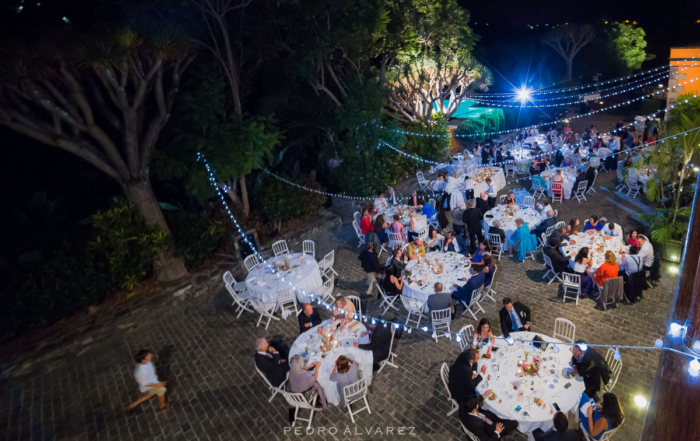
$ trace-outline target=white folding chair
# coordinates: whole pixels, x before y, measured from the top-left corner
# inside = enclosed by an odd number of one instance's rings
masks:
[[[355,421],[354,416],[364,410],[367,410],[370,415],[372,413],[366,397],[367,395],[367,380],[364,377],[356,382],[346,386],[343,389],[343,397],[354,425]],[[352,404],[359,403],[364,400],[364,406],[354,411],[352,409]]]
[[[537,180],[532,180],[533,199],[535,196],[538,200],[545,195],[546,191],[546,186],[544,186]],[[526,205],[528,204],[523,204]]]
[[[571,343],[575,343],[575,336],[576,328],[574,323],[564,318],[557,318],[555,321],[553,338],[558,338],[564,341]]]
[[[441,379],[446,390],[448,395],[448,399],[450,403],[451,407],[451,411],[448,411],[447,416],[450,416],[460,408],[456,400],[452,399],[450,390],[449,389],[449,373],[450,369],[447,363],[443,362],[441,366],[440,373]]]
[[[357,314],[362,315],[361,301],[359,297],[354,295],[349,295],[344,297],[347,297],[345,298],[351,301],[355,307],[356,311]]]
[[[503,251],[503,244],[501,243],[501,239],[499,235],[495,234],[487,233],[489,241],[491,245],[492,249],[491,256],[495,256],[497,252],[497,259],[501,260],[500,259],[501,255]]]
[[[523,206],[534,209],[535,205],[535,198],[532,196],[525,196],[523,202]]]
[[[254,365],[255,369],[262,379],[272,392],[271,396],[268,400],[268,402],[271,402],[277,394],[284,391],[285,384],[288,382],[289,376],[288,372],[286,377],[281,384],[277,387],[273,386],[267,378],[259,369],[256,364]]]
[[[508,176],[511,175],[511,177],[515,177],[517,172],[517,166],[513,163],[507,163],[505,166],[506,177],[510,177]]]
[[[308,401],[304,393],[294,393],[282,391],[282,393],[289,405],[291,407],[295,408],[294,416],[294,420],[292,423],[292,428],[297,421],[303,421],[308,422],[307,428],[310,428],[313,418],[314,413],[319,410],[321,410],[315,407],[318,396],[314,388],[311,396]],[[308,418],[303,418],[299,416],[299,412],[302,408],[310,411],[310,414]]]
[[[365,242],[365,235],[362,233],[361,228],[358,222],[359,221],[353,220],[352,224],[358,238],[358,247],[362,246]]]
[[[315,242],[312,240],[304,240],[303,243],[303,254],[310,255],[315,259]]]
[[[416,173],[418,184],[419,186],[422,191],[427,191],[429,187],[430,181],[427,180],[424,176],[421,170]]]
[[[548,285],[552,283],[554,280],[558,280],[563,283],[563,281],[558,274],[554,269],[550,258],[545,254],[543,252],[543,256],[544,260],[547,270],[545,273],[542,278],[545,279],[551,272],[552,274],[551,280],[549,280]]]
[[[564,292],[562,302],[564,302],[569,298],[576,300],[576,305],[578,305],[579,298],[581,294],[581,282],[580,275],[566,272],[563,275],[563,286]],[[574,296],[568,296],[568,291],[573,291]]]
[[[562,203],[564,198],[564,193],[563,184],[560,182],[553,182],[552,185],[552,203],[557,202]]]
[[[538,248],[545,248],[543,247],[547,246],[547,240],[546,233],[543,233],[542,232],[541,237],[537,238],[539,243],[538,246]]]
[[[273,243],[272,247],[275,257],[276,257],[283,254],[288,254],[290,253],[286,240],[280,240],[274,243]]]
[[[557,223],[555,226],[555,230],[558,230],[565,226],[566,226],[566,222],[562,221],[558,222]],[[556,214],[555,215],[556,217]]]
[[[426,242],[428,238],[428,234],[429,230],[427,226],[424,227],[416,231],[417,236],[422,242]]]
[[[393,249],[398,246],[403,246],[404,244],[404,238],[402,234],[400,233],[396,233],[390,232],[388,233],[389,241],[389,245],[390,249]]]
[[[588,183],[587,181],[583,181],[578,184],[578,186],[575,190],[574,196],[580,204],[582,198],[586,202],[587,200],[585,196]]]
[[[609,431],[604,433],[597,441],[607,441],[611,439],[613,435],[617,432],[624,422],[624,417],[623,420],[619,426]],[[588,433],[588,427],[586,427],[580,422],[580,427],[585,437],[586,441],[595,441]]]
[[[463,351],[467,348],[470,348],[474,332],[474,329],[472,325],[467,325],[459,330],[458,335],[460,338],[459,344],[460,346],[460,350]]]
[[[387,296],[382,288],[379,283],[375,282],[375,286],[377,287],[379,293],[382,300],[379,306],[379,310],[380,309],[384,308],[382,314],[386,314],[386,313],[390,308],[398,311],[398,307],[394,306],[394,302],[397,300],[398,296]]]
[[[545,234],[546,238],[549,238],[553,233],[556,229],[556,226],[552,226],[547,228]],[[555,218],[556,216],[557,212],[556,214],[555,212]]]
[[[638,195],[640,191],[641,187],[634,177],[634,181],[631,177],[627,183],[628,189],[627,196],[632,196],[630,197],[636,198]]]
[[[252,269],[253,269],[257,267],[260,263],[258,258],[255,254],[251,254],[244,259],[244,265],[249,274]]]
[[[492,287],[495,280],[495,276],[498,269],[498,268],[499,267],[494,264],[494,272],[491,279],[491,283],[487,286],[486,284],[482,289],[483,299],[487,298],[495,302],[495,299],[496,298],[492,297],[496,295],[495,291],[493,291]]]
[[[360,211],[357,211],[353,213],[353,220],[359,222],[357,223],[361,222],[361,216],[362,216]]]
[[[614,357],[615,350],[612,348],[608,348],[605,359],[612,372],[609,382],[605,385],[605,389],[609,394],[613,389],[617,381],[622,368],[622,360],[616,360]]]
[[[290,316],[296,317],[300,312],[298,308],[296,294],[294,289],[289,288],[284,290],[279,291],[277,295],[278,299],[277,307],[280,312],[281,317],[286,320],[287,317]]]
[[[246,290],[240,292],[236,292],[234,288],[228,283],[226,283],[225,286],[227,290],[233,298],[232,306],[237,305],[236,309],[234,313],[238,312],[236,318],[239,318],[243,311],[253,312],[254,311],[248,308],[250,301],[250,293]]]
[[[463,301],[460,302],[466,307],[467,310],[472,316],[475,321],[477,318],[473,311],[471,310],[472,306],[476,305],[477,311],[478,312],[486,313],[483,309],[480,304],[482,287],[472,290],[472,296],[469,304]]]
[[[324,276],[329,277],[331,273],[338,277],[338,273],[333,269],[334,263],[334,250],[332,250],[325,255],[321,262],[319,262],[319,268]]]
[[[431,311],[431,319],[434,338],[437,343],[440,336],[445,336],[450,340],[451,308],[445,308],[447,309],[437,310]],[[444,334],[446,331],[446,335]]]
[[[594,187],[597,179],[598,174],[598,170],[594,170],[594,177],[593,182],[591,186],[588,190],[587,193],[590,194],[596,193],[596,191]],[[604,170],[605,170],[604,166],[603,169]]]
[[[467,429],[466,428],[460,420],[460,425],[462,429],[465,433],[469,439],[471,441],[480,441],[480,440],[477,436],[472,433]]]
[[[435,229],[439,229],[439,223],[437,217],[437,213],[436,213],[428,219],[428,223]]]
[[[619,163],[618,161],[618,168],[616,171],[617,177],[617,181],[618,183],[614,191],[618,191],[623,192],[627,190],[628,190],[628,188],[626,184],[622,175],[622,165],[620,162],[624,163],[624,161],[620,161]]]
[[[387,359],[383,360],[379,363],[379,368],[377,371],[377,373],[381,372],[386,365],[396,368],[398,368],[394,359],[398,356],[393,352],[393,344],[395,332],[395,327],[392,327],[391,332],[391,338],[390,342],[389,355]]]
[[[418,300],[408,297],[404,295],[400,295],[403,305],[407,311],[407,315],[406,319],[405,326],[413,325],[419,328],[421,319],[424,317],[422,312],[425,304]],[[412,319],[413,314],[417,316],[417,319]]]
[[[429,198],[428,202],[436,211],[438,210],[436,200],[433,198]]]
[[[229,284],[233,288],[236,293],[241,293],[247,290],[247,286],[245,282],[238,282],[228,270],[223,275],[223,279],[225,284]]]
[[[333,304],[335,302],[335,298],[333,295],[335,279],[335,275],[331,275],[323,284],[323,300],[327,303]]]
[[[555,209],[554,212],[554,217],[556,218],[558,215],[558,209]]]
[[[265,325],[266,330],[269,326],[271,320],[279,320],[277,317],[273,316],[277,303],[272,304],[267,307],[260,299],[250,298],[250,306],[252,306],[254,310],[261,314],[256,325],[257,328],[261,323],[264,317],[268,319]]]

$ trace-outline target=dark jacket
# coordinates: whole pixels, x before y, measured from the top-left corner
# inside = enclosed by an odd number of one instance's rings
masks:
[[[397,260],[396,258],[392,258],[387,266],[386,271],[388,272],[393,271],[393,273],[397,278],[400,277],[407,264],[408,260],[404,261],[405,254],[403,254],[401,260]]]
[[[509,313],[504,306],[499,312],[499,316],[501,325],[501,329],[503,333],[504,337],[509,337],[510,332],[514,332],[513,327],[512,319]],[[521,323],[523,326],[528,323],[530,323],[530,309],[521,303],[519,302],[514,302],[513,307],[516,313],[520,318]]]
[[[318,311],[314,306],[311,316],[307,316],[303,311],[299,314],[298,319],[300,327],[300,334],[316,326],[321,324],[322,320]],[[310,323],[310,326],[308,327],[305,326],[306,323]]]
[[[289,370],[289,366],[287,362],[280,362],[280,353],[276,353],[269,357],[255,352],[255,363],[258,368],[266,377],[273,386],[277,387],[286,379],[287,373]]]
[[[541,238],[542,233],[546,233],[547,228],[554,226],[557,222],[556,216],[555,216],[542,220],[531,233],[535,234],[537,239]]]
[[[465,428],[481,441],[500,441],[500,436],[495,431],[495,426],[497,421],[500,421],[496,415],[489,411],[480,408],[478,412],[482,414],[487,418],[489,418],[492,422],[491,426],[488,425],[482,420],[476,416],[472,415],[467,411],[463,409],[463,406],[460,406],[459,413],[459,418]]]
[[[428,296],[427,305],[430,312],[449,308],[452,304],[452,299],[451,294],[447,293],[436,293]]]
[[[470,208],[465,210],[463,216],[463,221],[468,231],[477,232],[475,231],[480,231],[482,227],[481,222],[483,216],[479,208]]]
[[[370,336],[370,342],[366,344],[360,344],[358,348],[365,350],[371,350],[373,354],[373,363],[376,371],[380,362],[387,359],[389,355],[389,350],[391,343],[392,334],[389,326],[386,327],[382,326],[376,326]]]
[[[572,195],[575,194],[578,189],[579,183],[587,180],[586,173],[582,173],[577,175],[576,179],[572,188]]]
[[[412,206],[423,205],[423,201],[422,201],[421,197],[416,196],[416,200],[415,204],[412,196],[411,194],[408,199],[407,205]]]
[[[453,365],[450,370],[448,385],[452,399],[460,402],[476,395],[476,388],[483,379],[481,375],[477,372],[477,362],[472,365],[468,361],[467,351],[460,354]],[[473,373],[477,373],[476,377],[472,379]]]
[[[464,286],[458,287],[452,294],[453,298],[458,301],[464,301],[468,306],[472,299],[472,291],[484,285],[485,281],[485,275],[483,271],[471,276],[471,277]]]
[[[579,441],[579,437],[577,431],[573,429],[568,429],[564,432],[558,432],[554,429],[550,429],[549,431],[543,432],[539,430],[535,430],[533,434],[535,441]]]
[[[490,227],[488,233],[490,234],[494,234],[499,236],[501,240],[501,244],[505,244],[506,239],[506,235],[504,231],[500,228],[496,227]]]
[[[563,272],[572,271],[569,268],[569,257],[562,255],[558,248],[553,248],[548,246],[544,246],[543,253],[551,260],[554,271],[558,273]]]
[[[589,167],[586,171],[586,178],[588,182],[587,187],[587,191],[593,184],[593,183],[595,176],[595,171],[594,167],[590,166]]]
[[[375,272],[379,271],[380,267],[377,256],[373,251],[365,250],[360,253],[361,254],[357,257],[361,261],[361,265],[364,271],[368,273]]]
[[[481,219],[483,219],[483,217],[491,208],[486,200],[482,199],[481,197],[477,197],[476,200],[476,208],[480,210],[481,214]]]
[[[605,359],[593,348],[589,347],[583,357],[581,361],[572,358],[572,362],[573,366],[577,367],[579,374],[583,377],[585,388],[585,392],[590,398],[602,389],[604,385],[608,383],[612,373]]]

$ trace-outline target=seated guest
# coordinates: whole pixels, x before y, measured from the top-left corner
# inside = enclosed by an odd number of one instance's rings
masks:
[[[584,393],[581,398],[579,404],[581,424],[593,440],[599,440],[606,433],[614,429],[620,425],[624,418],[622,409],[616,396],[611,393],[605,393],[601,404],[590,405],[586,407],[585,412],[583,409],[586,403],[590,403],[590,399],[588,395]]]
[[[483,216],[492,208],[489,206],[488,199],[488,195],[485,191],[480,194],[480,197],[476,199],[476,206],[481,212],[481,217],[483,220]]]
[[[258,338],[255,342],[255,365],[265,376],[272,386],[277,387],[285,380],[289,369],[289,365],[286,358],[287,354],[281,354],[274,346],[269,344],[264,338]]]
[[[392,251],[392,257],[390,261],[387,261],[387,271],[389,271],[389,267],[393,268],[395,274],[402,274],[405,268],[408,261],[408,256],[404,254],[400,248],[398,248]]]
[[[470,267],[470,272],[471,276],[464,286],[452,285],[456,288],[451,297],[455,300],[455,320],[459,318],[466,310],[465,306],[459,302],[463,302],[467,305],[470,305],[472,301],[472,295],[474,291],[484,285],[486,275],[482,272],[478,272],[474,267]]]
[[[412,195],[408,200],[407,205],[414,207],[418,207],[422,206],[422,199],[417,196],[417,192],[413,191]]]
[[[484,397],[474,396],[466,400],[459,403],[459,416],[460,420],[466,429],[481,441],[492,441],[504,438],[518,428],[518,421],[501,419],[493,413],[487,410],[480,408],[480,403],[484,401]],[[485,396],[490,396],[493,391],[489,390],[485,392]]]
[[[638,235],[637,240],[639,245],[639,249],[638,256],[642,259],[643,267],[644,271],[649,271],[653,265],[654,261],[654,252],[653,247],[645,235]]]
[[[562,412],[559,411],[554,414],[553,422],[554,428],[545,432],[538,428],[532,432],[535,441],[578,441],[579,439],[578,432],[573,429],[568,429],[568,417]]]
[[[382,210],[387,208],[388,207],[388,203],[382,191],[378,191],[380,192],[377,192],[377,198],[375,198],[374,203],[374,207],[378,210],[382,211]]]
[[[389,356],[391,341],[392,339],[391,326],[379,326],[370,324],[368,331],[361,333],[361,338],[365,335],[369,334],[371,340],[366,344],[360,344],[354,341],[353,346],[360,349],[373,351],[373,371],[376,372],[379,368],[382,361],[386,360]],[[393,316],[387,316],[385,321],[389,322],[393,320]]]
[[[487,184],[487,192],[486,190],[487,197],[487,201],[490,208],[494,208],[496,204],[496,199],[497,193],[494,188],[492,181],[490,177],[489,177],[485,179],[485,183]]]
[[[547,229],[554,226],[557,222],[555,214],[553,210],[548,210],[546,214],[547,214],[547,218],[540,222],[532,232],[536,238],[542,237],[541,236],[544,232],[545,234]]]
[[[602,264],[594,274],[593,277],[596,283],[602,288],[603,288],[606,280],[610,278],[614,278],[618,277],[619,269],[617,262],[615,254],[611,251],[605,251],[605,263]]]
[[[374,232],[374,226],[372,223],[370,212],[366,207],[362,211],[362,215],[360,223],[360,227],[363,235],[365,235],[368,240],[366,241],[370,242],[373,240],[366,235]]]
[[[488,233],[490,234],[494,234],[499,236],[501,241],[501,245],[506,243],[506,236],[504,230],[501,229],[501,224],[500,220],[496,220],[493,222],[493,226],[490,227]]]
[[[596,174],[595,173],[595,169],[593,166],[589,166],[587,170],[586,171],[586,178],[588,182],[588,183],[586,191],[590,190],[591,186],[592,186],[595,179]]]
[[[348,299],[342,296],[338,296],[335,301],[335,307],[332,316],[334,320],[341,320],[341,326],[351,321],[352,319],[352,314],[356,314],[356,309],[353,303]]]
[[[483,257],[483,263],[481,271],[485,274],[484,286],[487,288],[491,286],[491,285],[496,268],[492,258],[491,254],[487,253]]]
[[[437,231],[431,227],[428,239],[426,240],[425,247],[428,252],[439,251],[442,249],[442,244],[444,241],[444,236],[440,235]]]
[[[385,276],[382,283],[384,291],[387,296],[396,296],[401,294],[404,285],[405,275],[397,276],[393,267],[387,267]]]
[[[340,355],[337,359],[330,375],[330,380],[337,383],[337,387],[338,393],[341,399],[339,406],[345,406],[345,398],[343,394],[343,389],[347,386],[356,382],[360,379],[357,366],[358,366],[357,362],[344,355]],[[354,397],[348,397],[352,399]]]
[[[488,346],[487,354],[485,358],[489,358],[492,352],[492,348],[495,343],[495,338],[491,330],[489,320],[486,318],[482,318],[479,323],[473,336],[472,349],[479,350],[483,348],[484,346]]]
[[[634,245],[635,246],[639,247],[639,244],[637,240],[638,236],[638,231],[636,230],[632,230],[627,236],[627,241],[630,246]]]
[[[437,180],[431,182],[431,188],[434,194],[435,193],[442,193],[444,190],[446,183],[442,174],[439,174]]]
[[[584,232],[591,230],[601,231],[602,230],[604,225],[603,222],[599,221],[597,216],[593,214],[586,222],[583,229]]]
[[[581,169],[577,169],[577,175],[572,188],[572,193],[576,193],[578,191],[579,185],[582,182],[587,181],[586,175],[585,175]]]
[[[299,355],[294,355],[289,362],[290,367],[289,380],[290,391],[294,393],[303,393],[314,387],[320,400],[320,407],[318,403],[315,407],[327,408],[327,403],[324,388],[319,384],[317,380],[321,365],[319,361],[312,362],[307,367],[306,360]]]
[[[399,204],[402,203],[402,197],[401,195],[396,193],[392,187],[388,187],[389,199],[389,203],[394,206]]]
[[[484,255],[491,252],[491,248],[490,243],[486,240],[480,240],[478,248],[475,253],[471,256],[470,260],[472,265],[479,267],[480,270],[484,263],[483,260]]]
[[[583,377],[586,395],[595,399],[597,395],[608,383],[612,374],[608,365],[603,356],[598,353],[594,348],[588,346],[584,340],[581,339],[576,341],[572,349],[572,359],[571,363],[575,374]]]
[[[556,273],[569,272],[569,257],[563,254],[560,250],[560,240],[552,238],[549,242],[550,247],[544,247],[543,252],[550,260],[552,264],[553,268]]]
[[[373,252],[378,255],[381,250],[381,246],[387,247],[390,240],[387,231],[389,227],[383,216],[379,216],[375,222],[374,226],[376,239],[375,237]]]
[[[503,205],[508,206],[513,206],[517,205],[516,202],[515,197],[513,192],[509,192],[506,199],[503,201]]]
[[[623,278],[625,282],[625,294],[627,298],[631,303],[635,303],[642,298],[642,292],[643,288],[646,284],[645,275],[643,269],[643,263],[637,254],[639,250],[637,246],[632,245],[629,249],[629,255],[622,255],[619,265],[620,269],[625,271],[623,273]]]
[[[443,252],[455,252],[463,255],[468,256],[468,251],[467,246],[464,239],[461,235],[457,235],[454,231],[448,233],[448,235],[443,246]]]
[[[570,267],[576,274],[580,275],[581,283],[581,295],[584,297],[591,297],[593,290],[593,285],[594,281],[590,275],[591,265],[591,261],[589,258],[589,251],[588,247],[582,247],[574,257],[574,254],[570,255],[574,258],[570,261]]]
[[[472,397],[477,395],[476,388],[483,379],[481,375],[477,371],[477,363],[480,357],[479,353],[473,349],[468,349],[459,355],[450,370],[448,382],[448,386],[452,398],[459,403]],[[481,371],[482,374],[486,372],[487,367],[482,364]]]
[[[423,217],[419,215],[414,211],[409,212],[410,226],[410,230],[407,235],[407,239],[410,243],[422,233],[428,226]]]
[[[516,301],[514,304],[510,297],[505,297],[503,300],[504,307],[499,311],[499,316],[501,327],[504,337],[509,337],[510,332],[527,331],[531,331],[530,322],[530,309],[521,303]]]
[[[430,204],[426,202],[425,202],[422,207],[422,214],[425,215],[428,220],[429,220],[437,213],[434,207]]]
[[[569,223],[569,233],[568,231],[569,236],[574,236],[578,235],[578,228],[580,224],[580,220],[577,218],[572,218]]]
[[[401,234],[402,237],[405,242],[406,239],[406,235],[405,228],[402,222],[401,221],[401,217],[397,214],[396,213],[393,217],[393,223],[392,223],[390,228],[393,233]]]
[[[420,257],[425,257],[426,251],[425,247],[423,243],[420,239],[416,238],[415,237],[414,241],[410,242],[407,248],[407,253],[410,260],[416,260]]]
[[[304,332],[313,327],[320,325],[322,321],[319,313],[317,309],[307,302],[302,305],[302,311],[300,315],[299,313],[298,319],[300,327],[300,334]]]
[[[561,163],[561,167],[569,167],[573,165],[573,164],[569,156],[565,156]]]
[[[435,293],[428,296],[427,305],[430,312],[434,311],[447,309],[452,307],[453,301],[450,293],[443,293],[443,285],[439,282],[435,282],[434,289]]]
[[[624,236],[623,235],[623,231],[621,226],[617,224],[613,223],[607,223],[602,229],[602,233],[607,236],[620,237]]]
[[[555,229],[550,237],[550,239],[556,239],[560,242],[571,239],[570,238],[569,231],[569,227],[566,225],[564,225],[559,228],[555,228]]]
[[[459,205],[451,210],[453,230],[458,234],[464,234],[464,228],[463,216],[465,208],[465,204],[460,201]]]
[[[514,221],[518,227],[512,235],[509,241],[509,254],[513,257],[514,251],[517,252],[516,258],[518,262],[522,262],[527,257],[527,253],[531,251],[536,253],[537,249],[537,242],[534,235],[530,233],[530,227],[524,222],[522,218],[519,218]]]

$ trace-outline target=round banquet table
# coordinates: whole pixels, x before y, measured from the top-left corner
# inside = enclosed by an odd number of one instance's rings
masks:
[[[527,434],[533,439],[531,432],[538,428],[547,431],[553,427],[554,402],[558,405],[562,412],[567,413],[576,407],[585,389],[583,378],[578,376],[567,378],[564,374],[569,372],[573,375],[570,363],[572,357],[571,348],[560,344],[558,354],[554,352],[551,345],[544,351],[534,349],[531,344],[517,341],[511,346],[502,340],[497,340],[495,346],[500,349],[492,353],[492,359],[479,358],[479,371],[482,365],[488,366],[476,390],[481,394],[490,389],[496,394],[495,399],[485,396],[484,407],[501,418],[519,421],[519,431]],[[528,363],[532,363],[532,356],[540,356],[543,360],[538,375],[518,377],[518,360],[526,360],[525,351],[529,352]],[[511,332],[510,336],[515,339],[531,341],[537,334],[546,342],[562,342],[557,339],[542,334],[530,332]],[[544,402],[542,408],[533,402],[536,397]],[[487,353],[488,347],[481,348],[481,354]],[[514,411],[518,405],[523,409],[519,412]]]
[[[393,222],[393,216],[398,213],[400,207],[402,215],[400,221],[405,226],[410,225],[410,212],[415,211],[419,215],[416,219],[417,222],[422,225],[427,225],[428,221],[427,216],[422,214],[422,210],[415,210],[415,207],[403,204],[405,205],[390,205],[377,212],[379,214],[384,215],[385,220],[390,226]],[[434,207],[437,211],[437,207]]]
[[[573,253],[577,253],[583,247],[589,247],[589,258],[592,250],[593,252],[591,271],[594,272],[604,263],[604,255],[606,251],[610,251],[614,252],[619,264],[622,254],[628,254],[629,248],[624,242],[623,237],[604,236],[601,232],[596,232],[592,234],[586,233],[580,233],[576,236],[572,236],[570,240],[562,242],[562,251],[569,256]],[[575,241],[572,245],[571,241]],[[622,248],[622,253],[619,252]]]
[[[282,272],[281,276],[285,278],[287,282],[283,282],[281,277],[277,277],[273,270],[263,263],[250,271],[246,279],[246,284],[252,298],[260,299],[268,306],[277,303],[277,296],[279,292],[290,288],[289,282],[306,293],[297,290],[297,299],[303,303],[310,303],[310,294],[321,295],[323,288],[323,282],[320,270],[316,261],[309,255],[295,253],[281,255],[267,260],[271,263],[283,264],[285,258],[289,259],[290,270]]]
[[[564,190],[565,199],[569,200],[573,191],[574,191],[573,186],[575,182],[577,175],[573,169],[573,167],[561,169],[564,177],[564,181],[562,182]],[[552,188],[553,178],[556,174],[557,169],[549,169],[542,172],[540,176],[546,180],[547,184],[547,193],[549,197],[552,197]]]
[[[650,170],[642,169],[630,168],[628,174],[629,178],[635,177],[637,181],[645,185],[655,176],[654,172]]]
[[[486,213],[482,222],[485,233],[488,233],[490,228],[495,220],[500,220],[501,224],[501,229],[503,229],[506,235],[506,240],[503,246],[503,250],[508,250],[508,243],[511,236],[517,228],[515,221],[518,218],[522,218],[532,231],[542,220],[540,213],[533,209],[528,207],[518,207],[518,211],[510,218],[505,212],[506,205],[498,205]],[[492,216],[490,218],[486,216]]]
[[[477,170],[469,175],[475,180],[474,185],[474,198],[478,197],[481,192],[487,192],[488,186],[485,181],[486,175],[490,173],[493,189],[496,193],[506,186],[505,174],[502,167],[485,167],[477,169]],[[463,187],[464,183],[464,179],[461,179],[462,188],[460,189],[465,201],[466,199],[466,193]]]
[[[329,319],[303,333],[296,339],[289,352],[289,357],[300,355],[309,362],[321,361],[321,365],[317,381],[324,389],[328,402],[338,406],[341,401],[336,382],[330,380],[330,376],[338,356],[344,355],[358,362],[362,368],[360,374],[362,378],[366,378],[369,386],[372,379],[373,355],[372,351],[355,348],[351,343],[356,342],[367,343],[367,337],[358,338],[361,333],[366,331],[366,327],[358,321],[353,321],[340,330],[334,332],[335,338],[341,343],[323,357],[320,348],[321,336],[317,333],[320,327],[328,328],[333,322]],[[353,330],[348,329],[355,326]]]
[[[442,283],[444,293],[455,291],[454,284],[461,286],[465,285],[466,281],[458,280],[464,278],[470,279],[470,264],[466,257],[458,253],[450,252],[445,253],[439,252],[431,252],[426,254],[425,258],[409,261],[404,271],[407,276],[403,287],[402,294],[406,296],[417,300],[425,304],[429,296],[435,293],[434,288],[434,284],[438,282]],[[435,266],[435,259],[444,264],[444,269],[442,274],[436,274],[428,267],[427,260]]]

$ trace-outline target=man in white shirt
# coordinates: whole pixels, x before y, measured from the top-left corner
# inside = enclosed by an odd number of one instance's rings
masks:
[[[640,246],[640,249],[638,255],[642,260],[644,270],[650,270],[653,265],[654,261],[654,252],[653,247],[645,235],[639,235],[637,240]]]
[[[134,373],[135,379],[139,385],[139,391],[143,394],[140,398],[126,407],[125,411],[127,414],[138,405],[157,394],[159,401],[159,409],[164,410],[167,406],[165,399],[166,387],[165,389],[166,382],[159,382],[152,364],[152,355],[149,350],[141,350],[133,357],[137,364]]]
[[[622,237],[623,233],[622,228],[618,224],[612,223],[606,223],[602,230],[602,233],[607,236],[620,237]]]
[[[388,207],[388,203],[384,195],[381,191],[377,193],[377,198],[375,198],[374,203],[375,208],[377,211],[381,211],[383,209]]]
[[[444,179],[443,175],[439,174],[437,179],[431,183],[431,187],[433,192],[436,193],[442,193],[444,190],[446,183]]]
[[[401,201],[401,196],[397,196],[397,195],[392,187],[388,187],[389,198],[389,202],[393,205],[397,205],[402,202]]]
[[[467,200],[474,199],[474,188],[475,182],[470,176],[466,176],[464,184],[466,201]]]
[[[494,208],[495,206],[496,199],[497,193],[494,188],[493,182],[492,182],[491,178],[486,178],[485,182],[487,185],[487,189],[488,201],[489,207]]]
[[[609,146],[610,150],[615,151],[619,150],[620,145],[618,136],[613,136],[612,140]]]

